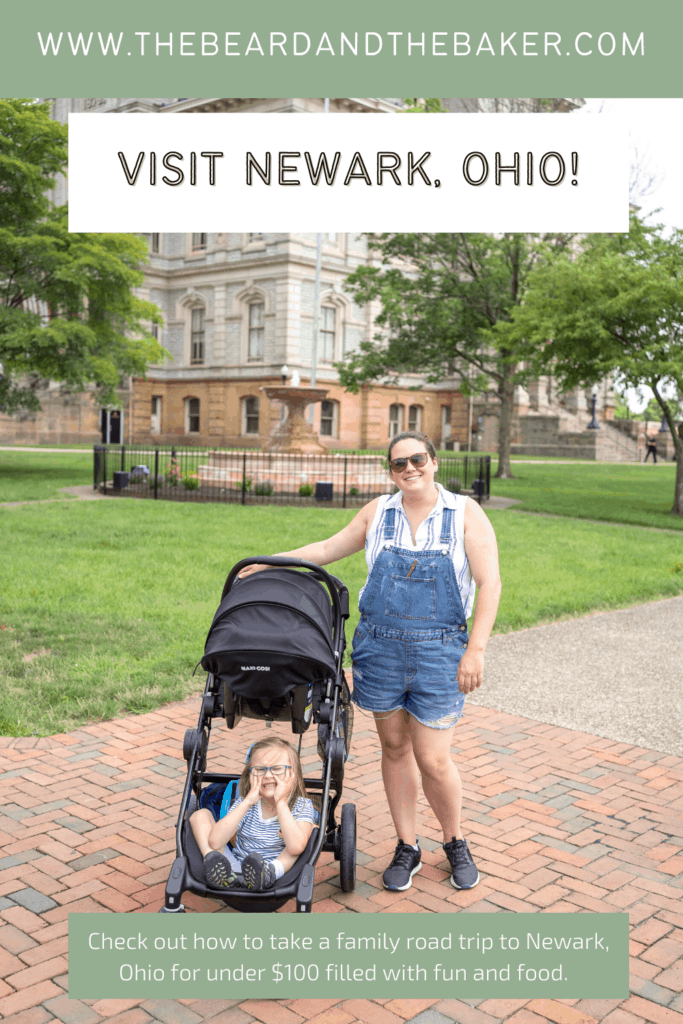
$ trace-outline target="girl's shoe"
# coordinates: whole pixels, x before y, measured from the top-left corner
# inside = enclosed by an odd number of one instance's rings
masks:
[[[211,851],[204,856],[204,869],[207,882],[213,889],[228,889],[236,883],[236,877],[232,870],[230,863],[224,855],[216,851]]]
[[[275,868],[263,858],[261,854],[255,852],[249,854],[242,862],[242,876],[248,889],[255,891],[261,891],[272,887],[276,880]]]

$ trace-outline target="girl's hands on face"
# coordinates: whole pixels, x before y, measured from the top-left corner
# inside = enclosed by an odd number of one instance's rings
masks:
[[[291,794],[294,783],[294,773],[292,769],[288,768],[286,774],[276,779],[276,787],[272,798],[277,806],[282,802],[287,803]]]
[[[250,788],[249,792],[245,798],[245,804],[253,805],[259,801],[261,785],[262,778],[257,777],[254,773],[250,773]]]

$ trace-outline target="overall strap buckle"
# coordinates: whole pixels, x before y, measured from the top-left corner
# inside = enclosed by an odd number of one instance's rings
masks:
[[[391,541],[394,539],[395,527],[396,509],[392,507],[385,510],[383,534],[383,541]]]
[[[452,537],[452,525],[454,513],[453,509],[444,506],[442,514],[442,520],[441,533],[439,543],[443,545],[449,545]]]

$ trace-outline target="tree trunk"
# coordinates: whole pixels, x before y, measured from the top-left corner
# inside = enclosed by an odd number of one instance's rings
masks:
[[[504,376],[499,389],[500,405],[498,467],[495,477],[503,479],[514,479],[511,469],[510,460],[511,429],[514,404],[514,390],[515,386],[512,379],[516,368],[509,364],[504,370]]]
[[[678,428],[678,435],[675,431],[672,435],[675,447],[676,467],[676,473],[674,499],[671,514],[683,516],[683,423]]]
[[[674,418],[668,405],[664,400],[659,390],[659,381],[654,380],[649,382],[656,399],[662,410],[670,431],[675,450],[676,467],[676,474],[674,500],[671,514],[683,517],[683,423],[677,427]]]

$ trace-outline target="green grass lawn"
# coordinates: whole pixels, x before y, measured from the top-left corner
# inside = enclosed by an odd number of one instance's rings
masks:
[[[93,478],[93,456],[92,450],[80,452],[68,451],[61,453],[22,452],[0,451],[0,502],[24,501],[54,498],[72,500],[73,496],[61,493],[60,488],[82,484],[91,483]]]
[[[515,508],[579,518],[609,521],[669,529],[683,530],[683,517],[671,516],[676,468],[673,463],[640,465],[595,463],[589,464],[575,464],[559,465],[513,465],[514,480],[491,479],[491,494],[521,499],[522,504]]]
[[[4,539],[0,597],[0,734],[48,734],[71,729],[90,720],[149,710],[203,686],[201,674],[191,680],[228,571],[239,558],[291,548],[331,534],[348,522],[354,512],[328,509],[125,501],[116,499],[94,503],[67,502],[0,510],[0,531]],[[490,513],[498,535],[504,588],[497,630],[507,631],[554,619],[683,593],[683,554],[678,536],[604,524],[518,516],[508,512]],[[350,643],[357,616],[357,593],[365,578],[365,561],[361,552],[331,568],[349,587],[353,612],[346,634]]]

